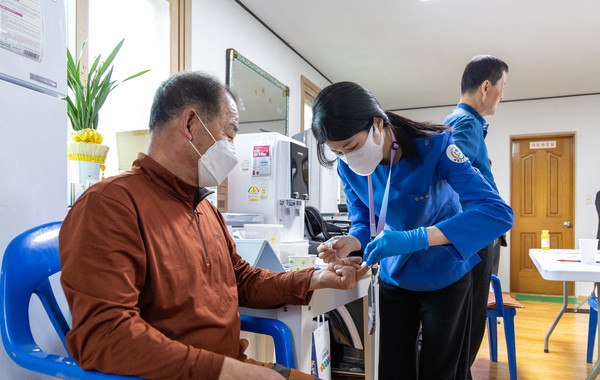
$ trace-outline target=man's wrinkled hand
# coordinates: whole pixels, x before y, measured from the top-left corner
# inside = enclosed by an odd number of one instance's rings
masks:
[[[363,258],[357,257],[347,257],[334,262],[330,262],[327,268],[315,271],[311,280],[310,289],[328,288],[343,289],[343,290],[352,289],[357,283],[366,273],[369,269],[365,264],[361,264]]]

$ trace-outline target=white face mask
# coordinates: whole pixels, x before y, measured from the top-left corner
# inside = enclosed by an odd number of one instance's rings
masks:
[[[201,119],[197,116],[203,126],[211,136],[215,142],[208,150],[202,155],[189,139],[188,141],[200,156],[198,163],[198,179],[200,187],[208,187],[220,185],[238,162],[234,145],[225,139],[216,141]]]
[[[348,164],[351,170],[362,176],[368,176],[373,172],[382,160],[383,156],[383,141],[384,133],[381,133],[381,140],[380,144],[376,144],[373,138],[373,135],[375,128],[374,124],[367,137],[366,141],[361,148],[358,149],[340,156],[340,159]]]

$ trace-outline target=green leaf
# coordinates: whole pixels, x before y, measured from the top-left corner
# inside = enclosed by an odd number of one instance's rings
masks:
[[[101,56],[102,55],[98,55],[95,59],[92,65],[89,70],[88,79],[88,83],[93,74],[95,77],[96,75],[96,69],[100,60]]]
[[[98,71],[98,75],[102,77],[103,74],[111,64],[124,42],[124,38],[117,45],[109,55],[105,62],[104,63],[100,68]]]
[[[124,38],[115,47],[104,62],[101,62],[101,58],[99,54],[90,67],[87,74],[85,83],[82,83],[81,60],[87,41],[83,42],[78,59],[75,61],[70,51],[67,48],[67,84],[70,91],[64,99],[67,103],[67,114],[74,130],[79,130],[87,128],[97,129],[99,117],[99,111],[104,104],[109,94],[119,85],[124,82],[144,74],[151,70],[141,71],[131,76],[120,82],[112,80],[112,76],[114,67],[113,62],[124,42]]]
[[[77,118],[77,109],[70,98],[66,97],[67,98],[62,98],[67,101],[67,114],[74,130],[79,130],[79,122]]]
[[[121,81],[121,83],[122,83],[131,79],[135,78],[144,74],[150,71],[151,71],[151,69],[147,69],[147,70],[142,71],[127,78]]]

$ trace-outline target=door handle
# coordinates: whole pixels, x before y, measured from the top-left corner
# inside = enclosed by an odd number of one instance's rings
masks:
[[[571,224],[570,221],[565,221],[563,224],[565,228],[571,228]]]

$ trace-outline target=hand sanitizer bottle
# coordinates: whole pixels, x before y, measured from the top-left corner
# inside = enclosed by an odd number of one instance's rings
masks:
[[[549,250],[550,246],[550,238],[549,231],[547,230],[542,230],[541,239],[541,249],[544,250]]]

